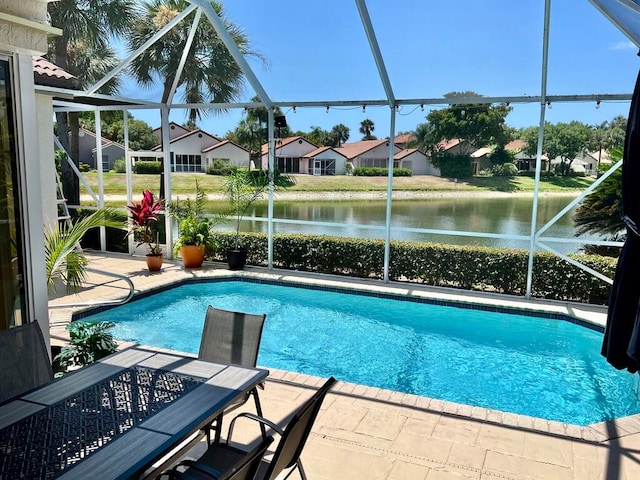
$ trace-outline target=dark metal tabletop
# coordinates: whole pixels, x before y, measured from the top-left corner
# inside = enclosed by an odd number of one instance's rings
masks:
[[[227,405],[262,381],[269,374],[265,370],[211,363],[172,353],[159,353],[145,347],[133,347],[109,357],[96,364],[55,381],[0,407],[0,479],[27,478],[85,478],[89,475],[101,478],[134,478],[174,446],[217,416]]]

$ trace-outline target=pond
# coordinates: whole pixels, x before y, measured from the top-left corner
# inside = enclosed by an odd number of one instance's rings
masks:
[[[529,235],[533,199],[515,195],[511,197],[489,198],[476,197],[434,198],[411,200],[394,200],[392,211],[392,227],[418,228],[440,230],[481,232],[490,234]],[[338,223],[342,226],[305,225],[274,222],[274,233],[290,233],[323,234],[349,237],[372,238],[384,238],[386,204],[385,200],[349,200],[337,201],[285,200],[276,199],[273,218],[319,222]],[[393,230],[392,237],[398,240],[432,242],[466,245],[477,245],[512,248],[529,248],[528,241],[508,239],[481,238],[452,235],[430,234]],[[547,196],[539,198],[538,211],[538,226],[544,225],[569,203],[574,198],[567,196]],[[256,203],[246,215],[263,219],[242,221],[241,231],[267,232],[267,201]],[[573,221],[574,208],[562,217],[545,235],[563,238],[574,238],[576,230]],[[583,243],[568,244],[549,244],[562,253],[576,252]],[[229,206],[224,202],[214,202],[214,211],[224,211]]]

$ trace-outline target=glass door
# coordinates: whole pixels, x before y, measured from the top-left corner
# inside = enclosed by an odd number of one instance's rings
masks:
[[[23,272],[22,237],[20,217],[19,185],[17,168],[18,162],[14,118],[14,99],[12,91],[10,64],[7,60],[0,57],[0,283],[1,287],[0,300],[0,329],[6,329],[21,324],[25,315],[25,301]]]

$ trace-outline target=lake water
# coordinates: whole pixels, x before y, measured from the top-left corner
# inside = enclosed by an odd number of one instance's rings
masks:
[[[506,198],[434,198],[414,200],[394,200],[392,212],[392,227],[418,228],[464,232],[469,231],[492,234],[529,235],[533,199],[525,197],[514,196]],[[274,207],[274,218],[336,223],[342,226],[285,224],[274,222],[274,232],[281,233],[327,234],[336,236],[384,239],[386,202],[377,200],[315,201],[284,201],[277,198]],[[513,248],[529,248],[529,241],[468,237],[452,235],[426,234],[394,230],[392,234],[393,239],[466,245],[478,245]],[[574,197],[562,196],[540,197],[538,207],[538,226],[544,225],[569,203]],[[575,208],[562,217],[544,236],[574,239],[575,229],[572,219]],[[242,231],[267,232],[267,222],[259,220],[243,221]],[[268,215],[266,202],[259,202],[246,215],[266,219]],[[549,242],[550,246],[563,253],[575,252],[581,244],[562,244]],[[223,212],[228,206],[222,201],[213,208]],[[367,228],[377,226],[383,229]]]

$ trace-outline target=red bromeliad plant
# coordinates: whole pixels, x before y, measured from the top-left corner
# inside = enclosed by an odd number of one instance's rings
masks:
[[[148,190],[144,190],[141,203],[135,202],[131,205],[127,205],[130,215],[128,222],[129,231],[127,235],[133,235],[138,247],[139,246],[146,243],[148,254],[153,255],[157,255],[162,254],[162,250],[159,244],[159,234],[157,230],[157,225],[158,217],[162,211],[163,207],[163,202],[161,199],[155,200],[153,194]]]

